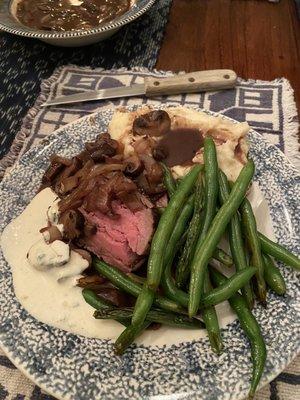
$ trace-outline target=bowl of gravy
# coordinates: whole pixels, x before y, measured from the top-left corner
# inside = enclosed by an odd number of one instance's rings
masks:
[[[29,37],[36,38],[48,43],[61,46],[72,47],[86,45],[106,39],[113,34],[123,26],[131,22],[140,16],[150,8],[156,0],[3,0],[0,3],[0,28],[8,32],[19,35]]]

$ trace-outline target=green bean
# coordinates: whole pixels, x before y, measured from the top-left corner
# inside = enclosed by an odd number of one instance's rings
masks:
[[[158,287],[160,283],[164,264],[164,253],[172,232],[176,223],[176,220],[188,196],[191,191],[199,173],[202,168],[200,165],[196,165],[184,178],[179,185],[179,187],[171,198],[163,214],[160,219],[156,230],[152,239],[147,268],[147,281],[138,297],[134,310],[132,321],[133,325],[141,326],[147,315],[147,313],[151,308],[154,297],[154,292]]]
[[[193,211],[194,204],[195,194],[191,194],[187,201],[183,207],[181,212],[178,217],[172,232],[165,251],[164,260],[165,265],[173,260],[175,256],[176,249],[179,247],[178,242],[181,242],[182,235],[186,235],[186,227],[192,215]]]
[[[235,266],[237,271],[241,271],[249,267],[248,265],[244,248],[243,238],[242,233],[240,221],[238,214],[239,213],[235,213],[232,218],[229,224],[228,231],[230,247],[231,252]],[[226,175],[219,169],[219,176],[220,198],[222,205],[228,199],[230,192],[230,187]],[[254,304],[253,292],[252,290],[251,283],[248,281],[242,289],[242,293],[250,309],[252,309]]]
[[[163,272],[161,284],[164,291],[165,296],[181,305],[181,306],[186,308],[188,305],[188,294],[176,286],[174,281],[172,277],[171,270],[172,264],[170,261],[165,267],[165,268]]]
[[[207,331],[210,343],[212,349],[215,353],[220,354],[223,349],[223,345],[217,314],[215,308],[212,306],[206,308],[202,311],[202,315]],[[211,284],[209,278],[208,272],[206,269],[204,279],[204,295],[211,290]]]
[[[224,301],[229,299],[230,296],[242,288],[246,282],[248,282],[255,273],[255,267],[247,267],[246,269],[235,273],[231,277],[226,280],[226,282],[219,287],[211,290],[204,295],[201,300],[199,310],[209,306],[213,306],[218,304]],[[188,307],[189,298],[187,293],[177,287],[176,286],[172,277],[171,272],[171,264],[167,264],[163,273],[162,283],[162,287],[166,296],[172,300],[177,302],[183,307]]]
[[[204,219],[196,247],[197,251],[203,242],[206,236],[213,219],[216,213],[217,201],[219,188],[218,187],[218,165],[215,145],[212,138],[209,137],[204,139],[204,153],[205,175],[205,198]],[[213,306],[209,306],[204,309],[202,314],[205,322],[212,350],[218,354],[222,351],[223,346],[217,314]],[[200,273],[204,276],[200,277],[203,281],[203,293],[199,293],[199,301],[211,288],[208,272],[206,263],[206,265]]]
[[[294,268],[299,271],[300,269],[300,259],[289,251],[279,244],[274,242],[261,233],[259,231],[258,234],[260,240],[261,246],[263,253],[267,254],[274,257],[276,259],[281,261],[289,266]]]
[[[171,198],[175,192],[176,190],[176,183],[170,170],[164,163],[160,163],[163,169],[164,175],[164,179],[163,177],[165,187],[166,187],[168,194],[169,198]]]
[[[176,283],[178,287],[182,287],[186,281],[188,277],[189,273],[189,266],[195,250],[201,227],[201,221],[202,217],[201,214],[203,207],[203,179],[201,171],[200,173],[197,182],[195,193],[194,209],[193,214],[192,220],[190,222],[189,227],[187,231],[187,238],[184,247],[177,265],[176,272]]]
[[[251,265],[256,266],[256,271],[257,295],[259,300],[264,304],[266,300],[266,284],[264,278],[264,262],[262,256],[261,247],[257,232],[257,229],[255,217],[253,213],[252,207],[248,199],[246,197],[241,205],[240,209],[241,213],[243,226],[245,233],[246,238],[249,248],[251,252]]]
[[[141,293],[142,287],[137,283],[132,280],[124,273],[118,269],[114,267],[109,265],[102,261],[96,258],[93,259],[93,264],[98,273],[105,277],[110,281],[117,287],[130,294],[136,297]],[[157,296],[154,301],[155,304],[161,308],[173,312],[184,313],[181,307],[176,303],[168,299],[158,295]]]
[[[142,285],[146,282],[146,278],[133,273],[129,273],[128,272],[127,277],[136,283],[140,285]]]
[[[237,272],[230,277],[221,285],[216,288],[211,290],[211,291],[202,297],[200,304],[200,308],[219,304],[225,300],[229,299],[232,295],[240,290],[252,277],[256,271],[255,267],[248,267],[238,272]]]
[[[193,318],[192,319],[187,316],[172,313],[163,311],[158,309],[151,308],[147,315],[146,320],[170,326],[189,329],[202,329],[206,327],[203,322],[197,319]],[[113,307],[109,308],[96,310],[93,316],[97,319],[131,319],[133,312],[133,308],[122,308]]]
[[[228,267],[230,267],[233,265],[233,261],[231,257],[222,249],[220,248],[216,248],[213,254],[213,258],[216,260],[217,260],[224,265]]]
[[[161,217],[151,243],[151,247],[148,260],[147,275],[147,279],[148,287],[153,290],[157,289],[159,285],[163,267],[164,259],[163,255],[179,214],[189,194],[190,193],[202,167],[201,165],[196,165],[184,178],[180,183],[175,193],[171,198],[165,211]]]
[[[156,208],[156,210],[158,214],[158,216],[162,216],[163,212],[164,214],[165,208],[163,207],[160,207]]]
[[[284,279],[280,271],[277,267],[269,255],[263,255],[265,269],[264,267],[264,276],[265,280],[268,285],[273,291],[279,295],[283,295],[286,291],[286,287]]]
[[[235,214],[243,199],[244,198],[250,182],[254,173],[254,164],[252,160],[249,160],[242,170],[234,185],[226,202],[222,206],[215,217],[207,234],[200,246],[196,249],[191,268],[191,275],[189,295],[189,317],[196,315],[203,289],[203,272],[212,256],[214,251],[222,236],[231,218]]]
[[[210,136],[204,139],[204,153],[205,175],[205,197],[204,220],[196,246],[196,254],[206,236],[213,219],[216,213],[218,190],[218,165],[215,145],[213,140]],[[204,319],[208,321],[206,325],[208,333],[211,338],[211,345],[214,351],[219,352],[221,348],[222,343],[219,331],[219,327],[216,313],[213,307],[209,307],[208,309],[203,311]],[[195,313],[199,305],[199,301],[209,289],[210,285],[207,269],[207,263],[204,268],[197,272],[203,276],[197,278],[202,282],[203,293],[198,293],[199,298],[198,303],[195,307]],[[206,313],[208,317],[204,317]]]
[[[98,296],[90,289],[84,288],[82,291],[82,295],[87,303],[96,309],[106,308],[110,308],[111,306],[110,304],[102,299]]]
[[[177,219],[175,226],[169,240],[165,253],[165,265],[167,265],[175,256],[176,249],[180,248],[183,242],[185,242],[187,233],[186,226],[191,217],[193,213],[194,202],[195,198],[195,193],[190,195],[190,196],[183,207],[181,212]],[[218,248],[214,252],[213,257],[228,266],[232,266],[232,260],[229,255],[222,250]]]
[[[210,137],[206,137],[204,141],[204,154],[205,176],[205,200],[204,219],[203,224],[197,245],[197,249],[200,246],[206,236],[216,212],[217,203],[219,187],[218,186],[218,167],[216,151],[215,145],[213,139]]]
[[[253,398],[258,384],[264,369],[266,358],[266,348],[259,325],[249,309],[245,300],[240,294],[234,294],[229,300],[230,305],[237,315],[241,325],[250,342],[252,359],[253,366],[251,386],[250,387],[249,398]],[[210,269],[212,280],[217,285],[223,284],[227,279],[219,272],[213,268]]]
[[[90,305],[97,310],[111,309],[112,305],[105,301],[95,294],[92,290],[85,288],[82,290],[82,294],[86,302]],[[124,317],[118,318],[112,318],[114,319],[118,322],[126,326],[130,325],[130,320],[127,316],[127,318],[122,318]]]
[[[147,315],[149,311],[152,306],[155,296],[155,292],[151,289],[149,288],[147,280],[143,286],[143,287],[141,292],[137,298],[134,308],[134,310],[131,323],[133,324],[131,325],[141,326],[147,317]]]
[[[146,320],[141,326],[129,325],[120,335],[117,339],[114,344],[114,350],[117,355],[122,355],[124,352],[134,341],[151,323],[151,321]]]

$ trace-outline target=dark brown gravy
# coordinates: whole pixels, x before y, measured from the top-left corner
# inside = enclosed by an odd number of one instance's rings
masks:
[[[163,160],[166,165],[170,167],[177,165],[191,164],[194,157],[196,153],[203,145],[203,137],[200,131],[196,129],[182,128],[172,130],[165,134],[159,142],[159,147],[163,149],[168,156]]]
[[[44,30],[61,31],[66,31],[81,30],[96,27],[103,23],[108,22],[125,13],[130,7],[130,0],[22,0],[17,4],[16,17],[21,23],[32,28]]]

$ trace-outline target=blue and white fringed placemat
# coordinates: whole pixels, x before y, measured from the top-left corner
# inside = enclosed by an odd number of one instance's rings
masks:
[[[0,162],[0,176],[17,161],[19,157],[40,140],[45,139],[49,133],[83,116],[99,110],[123,105],[167,102],[174,105],[187,105],[200,107],[223,113],[237,120],[246,121],[272,143],[279,147],[300,171],[300,165],[299,146],[297,140],[298,125],[297,112],[292,89],[288,81],[284,78],[269,82],[240,79],[236,89],[218,92],[165,97],[158,100],[148,100],[140,97],[128,99],[117,99],[113,101],[94,102],[48,108],[41,108],[41,103],[56,96],[84,91],[141,83],[145,75],[168,75],[172,73],[150,72],[143,68],[137,68],[129,71],[125,69],[107,71],[100,69],[81,68],[74,66],[65,66],[57,69],[55,73],[48,79],[43,81],[40,95],[26,117],[20,130],[7,154]],[[51,400],[50,396],[42,393],[40,389],[25,378],[23,374],[17,370],[0,351],[0,400],[6,399],[17,400]],[[300,397],[300,361],[299,356],[281,375],[257,393],[255,400],[294,400]]]
[[[297,112],[292,89],[288,81],[283,78],[268,82],[264,81],[245,80],[239,79],[237,87],[231,90],[165,97],[157,100],[150,100],[142,97],[118,99],[111,101],[80,103],[72,105],[44,108],[40,107],[43,102],[57,96],[104,88],[123,86],[143,82],[143,78],[148,75],[170,75],[170,72],[150,72],[144,68],[137,68],[130,71],[123,69],[106,71],[102,69],[95,69],[79,67],[70,65],[58,68],[54,74],[48,79],[43,81],[40,94],[33,108],[31,108],[24,121],[21,129],[17,135],[8,153],[0,162],[0,179],[8,167],[12,166],[16,159],[33,145],[55,130],[83,116],[96,111],[122,105],[153,103],[154,104],[167,102],[174,105],[182,104],[204,108],[219,112],[240,121],[246,121],[272,143],[279,147],[300,171],[300,160],[299,145],[297,140],[298,124]]]

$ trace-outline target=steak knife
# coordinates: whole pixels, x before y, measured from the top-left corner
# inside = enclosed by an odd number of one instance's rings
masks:
[[[43,107],[54,105],[74,103],[97,100],[103,100],[116,98],[140,96],[153,97],[164,95],[173,95],[187,93],[193,93],[226,89],[232,88],[236,85],[237,76],[234,71],[226,69],[219,69],[217,70],[208,70],[170,76],[161,78],[149,76],[144,78],[144,83],[140,84],[135,84],[131,86],[124,86],[113,88],[82,92],[75,94],[58,97],[48,101],[42,104]]]

